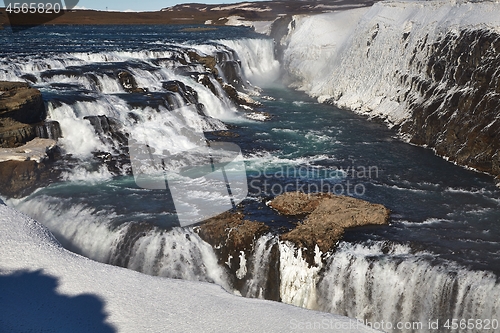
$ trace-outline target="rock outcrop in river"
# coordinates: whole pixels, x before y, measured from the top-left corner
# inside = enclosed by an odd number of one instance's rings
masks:
[[[323,254],[334,251],[338,242],[342,237],[346,229],[369,225],[387,225],[390,211],[384,206],[345,196],[339,196],[327,193],[306,194],[299,192],[289,192],[274,198],[268,205],[279,214],[297,217],[298,225],[290,231],[280,235],[272,236],[282,241],[288,241],[294,244],[300,251],[309,265],[315,265],[314,257],[316,245]],[[239,212],[227,212],[206,221],[195,229],[203,240],[209,243],[213,248],[218,257],[219,265],[226,267],[233,287],[246,296],[253,297],[247,284],[249,277],[247,273],[255,270],[255,262],[246,260],[256,257],[256,243],[265,234],[270,232],[270,228],[265,224],[261,222],[246,220],[244,214]],[[269,261],[265,269],[261,268],[265,272],[267,285],[263,287],[263,297],[275,300],[280,300],[276,288],[279,283],[279,264],[278,245],[275,241],[268,251],[273,260]]]
[[[36,137],[36,124],[42,121],[45,117],[45,109],[41,94],[39,90],[32,88],[27,83],[17,82],[10,82],[0,81],[0,147],[4,148],[20,146]]]
[[[35,189],[48,183],[53,176],[53,170],[44,163],[45,159],[50,160],[58,150],[54,140],[45,140],[36,138],[57,139],[60,134],[60,129],[57,122],[43,122],[46,116],[45,106],[40,91],[31,87],[25,83],[0,81],[0,194],[10,197],[20,197],[28,194]]]
[[[283,215],[306,217],[295,229],[279,236],[281,240],[291,242],[303,249],[309,262],[313,262],[314,250],[316,246],[324,253],[334,249],[337,243],[342,237],[346,229],[369,225],[384,225],[388,224],[390,212],[384,205],[370,203],[366,201],[346,196],[340,196],[327,193],[307,194],[300,192],[291,192],[278,196],[268,205]]]

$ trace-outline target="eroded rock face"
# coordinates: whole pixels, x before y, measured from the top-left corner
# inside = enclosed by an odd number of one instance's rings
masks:
[[[39,124],[38,123],[35,127],[36,136],[43,139],[48,139],[57,140],[62,137],[62,131],[59,122],[55,121],[44,121],[43,123]]]
[[[45,122],[42,120],[46,117],[45,107],[40,93],[37,89],[31,88],[28,84],[20,82],[10,82],[0,81],[0,148],[12,148],[21,146],[36,138],[52,139],[56,140],[62,136],[60,127],[58,122],[52,121]]]
[[[434,147],[438,155],[442,155],[459,164],[468,166],[500,177],[500,117],[500,81],[499,77],[500,59],[500,33],[484,30],[466,30],[458,33],[450,32],[432,45],[421,43],[426,47],[422,52],[428,52],[428,63],[423,65],[426,78],[407,77],[403,76],[401,80],[408,90],[406,94],[413,115],[401,128],[402,133],[409,134],[412,143]],[[421,97],[425,97],[425,103],[421,102]]]
[[[239,255],[240,251],[249,251],[253,249],[254,240],[269,230],[265,223],[246,220],[244,220],[244,215],[240,212],[226,212],[208,220],[196,229],[201,238],[216,248],[219,248],[218,252],[227,252],[227,255]],[[227,259],[228,256],[221,256]]]
[[[36,130],[34,125],[28,124],[24,124],[17,121],[11,118],[0,118],[0,148],[9,148],[21,146],[29,141],[33,140],[36,136]]]
[[[17,82],[8,82],[0,81],[0,194],[7,197],[19,198],[27,195],[36,189],[47,185],[58,177],[58,171],[54,170],[49,166],[60,152],[54,140],[43,140],[46,139],[58,139],[61,134],[60,128],[57,122],[44,123],[43,121],[46,115],[45,108],[40,91],[30,87],[27,83]]]
[[[39,90],[30,87],[27,83],[17,82],[10,82],[0,81],[0,118],[11,118],[19,122],[27,124],[33,124],[42,121],[46,115],[42,96]]]
[[[38,163],[35,161],[30,160],[28,161],[10,161],[0,162],[0,184],[1,194],[8,197],[20,198],[29,194],[36,189],[47,185],[57,178],[56,171],[44,163]]]
[[[248,259],[253,252],[256,240],[265,233],[269,231],[269,227],[263,223],[254,221],[244,220],[244,215],[240,212],[226,212],[208,220],[196,229],[201,238],[208,243],[211,244],[215,251],[219,260],[219,264],[227,266],[231,274],[234,278],[232,282],[237,289],[242,289],[244,285],[245,273],[239,271],[241,262],[240,256],[243,254]]]
[[[142,88],[138,87],[138,85],[133,75],[127,71],[120,71],[117,75],[120,83],[125,91],[129,93],[143,93],[146,91]]]
[[[124,146],[128,143],[128,139],[126,134],[121,123],[117,120],[113,118],[101,115],[102,116],[87,116],[83,118],[89,121],[94,128],[96,133],[103,142],[111,145],[115,143],[115,142]]]
[[[375,204],[351,197],[328,194],[306,194],[299,192],[290,192],[279,196],[268,204],[283,215],[291,215],[295,216],[308,215],[296,228],[280,236],[281,240],[289,241],[304,249],[305,258],[311,265],[314,261],[314,251],[316,244],[323,253],[330,251],[342,237],[347,228],[370,225],[383,225],[388,224],[390,210],[379,204]]]

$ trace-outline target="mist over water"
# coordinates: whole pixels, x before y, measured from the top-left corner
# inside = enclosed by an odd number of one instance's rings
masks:
[[[334,107],[320,104],[301,93],[290,90],[273,81],[279,77],[279,65],[274,57],[273,42],[255,35],[247,29],[225,27],[209,32],[186,33],[179,27],[39,27],[11,36],[0,35],[0,44],[11,43],[12,51],[1,48],[0,80],[30,80],[44,95],[50,118],[60,123],[63,134],[60,144],[64,150],[78,160],[78,167],[63,174],[64,181],[40,190],[21,200],[7,200],[9,204],[46,225],[66,248],[96,260],[125,267],[153,275],[217,283],[228,291],[250,297],[264,297],[273,260],[279,260],[279,284],[274,286],[282,302],[374,321],[427,321],[432,318],[498,318],[500,312],[498,275],[500,271],[500,189],[494,186],[492,178],[448,163],[428,150],[403,143],[385,125]],[[256,220],[265,222],[274,229],[291,226],[290,220],[278,217],[265,207],[266,200],[281,190],[328,189],[386,205],[393,212],[389,226],[360,228],[347,232],[338,249],[323,262],[318,259],[315,266],[309,266],[291,244],[279,242],[276,235],[268,234],[258,239],[252,255],[243,259],[237,278],[244,281],[244,288],[235,290],[226,267],[218,265],[215,252],[193,229],[177,227],[176,211],[171,198],[163,191],[143,189],[136,185],[126,166],[117,174],[98,164],[93,155],[97,151],[119,155],[120,142],[114,137],[100,138],[87,116],[105,116],[118,120],[128,134],[147,133],[155,149],[173,154],[200,146],[200,136],[227,129],[240,135],[229,140],[242,147],[250,192],[243,209]],[[189,62],[187,54],[191,48],[208,55],[222,52],[229,61],[239,62],[248,94],[263,104],[261,110],[273,115],[267,122],[251,121],[224,93],[218,97],[192,74],[206,70]],[[164,82],[176,80],[194,89],[204,108],[204,115],[194,105],[173,94],[166,105]],[[143,94],[128,94],[119,80],[119,72],[129,72],[139,87],[148,90]],[[199,192],[198,195],[216,205],[218,199]]]

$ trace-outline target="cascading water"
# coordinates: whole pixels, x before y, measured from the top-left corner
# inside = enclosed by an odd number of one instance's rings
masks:
[[[166,35],[157,36],[145,27],[135,33],[138,38],[130,46],[121,44],[103,27],[93,32],[108,42],[68,50],[62,41],[57,53],[35,56],[37,50],[1,61],[0,79],[29,80],[42,90],[51,119],[59,122],[62,132],[59,144],[77,160],[76,167],[61,174],[64,182],[42,189],[26,198],[7,202],[45,224],[67,248],[96,260],[159,276],[214,282],[233,292],[244,296],[266,298],[323,311],[330,311],[363,320],[380,321],[423,321],[452,318],[495,319],[499,314],[499,285],[494,274],[485,271],[495,269],[497,253],[498,191],[488,179],[451,166],[421,150],[393,141],[394,134],[344,112],[319,105],[296,93],[270,89],[267,108],[278,120],[265,123],[249,122],[226,92],[228,83],[253,96],[258,90],[246,83],[258,84],[279,76],[279,65],[275,59],[272,41],[265,39],[225,39],[220,35],[205,37],[199,43],[171,42]],[[176,153],[198,146],[208,132],[232,129],[233,124],[239,125],[235,141],[244,148],[249,174],[257,172],[266,180],[270,180],[262,171],[281,171],[286,167],[309,171],[299,175],[301,183],[314,182],[323,171],[328,171],[327,183],[339,184],[350,175],[334,165],[337,160],[345,167],[359,161],[365,165],[380,164],[380,177],[363,183],[367,188],[366,199],[388,205],[393,211],[393,224],[385,229],[354,232],[354,239],[341,243],[335,253],[323,254],[316,251],[315,263],[311,266],[291,243],[280,243],[276,235],[268,234],[256,239],[251,253],[240,252],[237,258],[218,258],[212,247],[201,239],[195,228],[175,228],[176,212],[169,197],[164,192],[137,188],[126,164],[112,171],[94,155],[120,157],[128,135],[147,134],[153,147],[158,150]],[[251,214],[279,227],[288,226],[263,213],[264,209],[249,207]],[[450,260],[465,242],[475,255],[457,254],[460,265]],[[426,252],[409,247],[408,240],[433,249]],[[259,205],[270,193],[263,191],[251,199]],[[215,206],[218,200],[200,191],[199,195]],[[230,277],[227,267],[237,262],[236,276]],[[291,176],[281,180],[281,185],[295,184],[296,179]],[[236,279],[243,283],[238,290],[230,283]],[[470,267],[473,260],[483,265],[476,269]],[[81,45],[85,45],[85,32],[76,31],[82,35]],[[415,202],[422,202],[423,207],[415,207]],[[442,238],[428,241],[437,234]],[[446,238],[438,232],[446,230]]]
[[[49,119],[59,124],[62,136],[58,143],[64,151],[78,161],[75,167],[62,173],[62,179],[67,182],[54,186],[48,193],[10,202],[19,209],[45,224],[67,248],[95,260],[129,268],[148,274],[176,278],[214,282],[228,290],[232,290],[224,268],[219,266],[213,249],[191,229],[170,228],[177,218],[168,197],[161,193],[138,188],[127,175],[130,170],[125,164],[118,172],[122,177],[115,181],[117,168],[110,172],[106,166],[95,162],[96,151],[120,157],[129,137],[138,138],[145,134],[147,143],[156,150],[175,154],[206,144],[202,133],[228,129],[221,120],[243,122],[243,115],[225,92],[218,75],[225,77],[224,62],[239,65],[235,51],[221,43],[221,38],[216,42],[204,41],[208,44],[160,43],[162,50],[105,50],[89,52],[69,52],[49,54],[43,59],[29,54],[3,63],[0,79],[15,80],[28,77],[44,93]],[[149,197],[141,200],[156,202],[156,212],[134,212],[129,216],[126,208],[99,204],[111,199],[115,188],[129,193],[122,193],[123,199],[132,203],[144,196]],[[265,59],[277,70],[279,65],[274,59],[271,40],[262,39],[241,39],[237,45],[249,44],[248,49],[260,45],[264,51],[254,55],[249,66],[259,66],[260,59]],[[240,67],[238,74],[245,88],[256,94]],[[260,296],[256,286],[249,286],[249,294]],[[264,72],[246,65],[245,71]],[[255,265],[260,266],[260,261],[266,261],[266,251]],[[80,198],[76,199],[74,190],[82,192]],[[208,201],[212,200],[215,207],[218,199],[206,197]]]
[[[439,320],[443,326],[450,319],[497,319],[500,314],[500,286],[495,275],[487,272],[472,272],[460,267],[441,261],[431,253],[414,251],[408,246],[378,242],[367,245],[342,243],[336,253],[328,261],[327,268],[318,285],[319,310],[337,313],[374,323],[389,322],[395,326],[389,332],[431,332],[435,330],[428,326],[429,321]],[[397,322],[408,323],[423,323],[422,328],[407,330],[396,328]],[[475,328],[459,330],[465,332],[475,332]]]
[[[245,76],[247,78],[253,83],[261,87],[265,87],[269,84],[271,84],[277,80],[280,74],[280,64],[274,57],[270,57],[274,52],[274,44],[272,40],[264,40],[264,41],[253,39],[255,40],[218,40],[217,42],[234,50],[238,56]]]

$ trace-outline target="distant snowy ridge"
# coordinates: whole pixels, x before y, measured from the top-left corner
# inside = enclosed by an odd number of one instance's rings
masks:
[[[281,303],[238,297],[225,292],[217,285],[153,277],[125,269],[98,263],[65,250],[45,227],[24,215],[4,205],[0,202],[0,291],[0,306],[2,310],[0,317],[0,327],[10,332],[32,331],[57,332],[67,331],[78,332],[264,332],[323,331],[327,326],[329,332],[376,332],[352,320],[344,317],[302,309]]]
[[[284,51],[282,60],[291,85],[317,98],[321,102],[327,102],[372,117],[381,117],[391,126],[400,126],[400,132],[409,142],[434,148],[438,154],[457,163],[500,176],[499,136],[493,130],[500,127],[498,112],[500,105],[500,84],[497,79],[500,54],[500,4],[496,2],[473,3],[453,1],[383,1],[370,7],[312,16],[294,16],[288,28],[289,33],[278,42]]]

